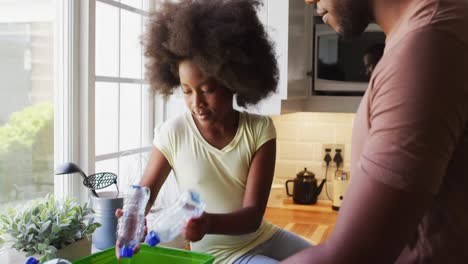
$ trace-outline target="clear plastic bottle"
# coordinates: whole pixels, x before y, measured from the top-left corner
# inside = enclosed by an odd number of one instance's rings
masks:
[[[145,224],[145,210],[150,194],[150,190],[146,187],[136,185],[132,185],[124,199],[123,216],[119,218],[117,230],[117,240],[121,242],[121,246],[119,254],[121,258],[131,258],[133,255],[133,247],[138,244],[143,237]]]
[[[191,218],[195,218],[201,216],[205,208],[205,204],[201,201],[198,193],[190,190],[185,192],[181,195],[173,206],[164,209],[157,213],[148,215],[147,220],[147,225],[149,232],[146,237],[145,242],[151,246],[155,246],[161,242],[167,242],[172,241],[175,237],[179,235],[186,224]]]

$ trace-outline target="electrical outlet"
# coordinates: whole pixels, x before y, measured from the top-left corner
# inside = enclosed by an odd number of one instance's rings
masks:
[[[345,161],[344,159],[345,155],[345,145],[343,144],[322,144],[322,158],[321,156],[322,163],[322,167],[326,167],[326,163],[324,160],[324,158],[326,154],[326,149],[330,149],[329,155],[330,154],[332,161],[334,157],[337,149],[341,150],[341,154],[343,161],[340,166],[342,168]],[[336,166],[335,162],[331,161],[329,164],[329,168],[332,168],[330,167],[336,168]]]

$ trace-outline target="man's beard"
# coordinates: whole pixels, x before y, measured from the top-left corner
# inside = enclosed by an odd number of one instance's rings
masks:
[[[371,20],[371,16],[369,8],[365,1],[349,0],[342,0],[341,4],[337,4],[337,13],[340,13],[339,20],[339,35],[345,39],[351,39],[360,36],[365,30],[369,24]]]

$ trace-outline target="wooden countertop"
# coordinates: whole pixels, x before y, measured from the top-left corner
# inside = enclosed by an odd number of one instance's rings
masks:
[[[338,213],[331,209],[331,202],[325,201],[318,201],[318,203],[314,205],[304,205],[294,204],[291,198],[287,198],[283,200],[283,205],[276,207],[267,207],[265,214],[265,219],[270,222],[278,226],[301,236],[313,244],[318,244],[323,242],[328,238],[334,227]]]

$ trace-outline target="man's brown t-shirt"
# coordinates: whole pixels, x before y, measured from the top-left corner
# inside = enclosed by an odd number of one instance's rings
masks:
[[[370,177],[395,188],[415,193],[432,193],[435,201],[426,212],[417,229],[399,257],[397,263],[468,263],[468,0],[419,0],[414,4],[401,20],[396,29],[388,36],[384,55],[374,71],[369,87],[362,101],[355,119],[352,144],[352,174],[359,174]]]

